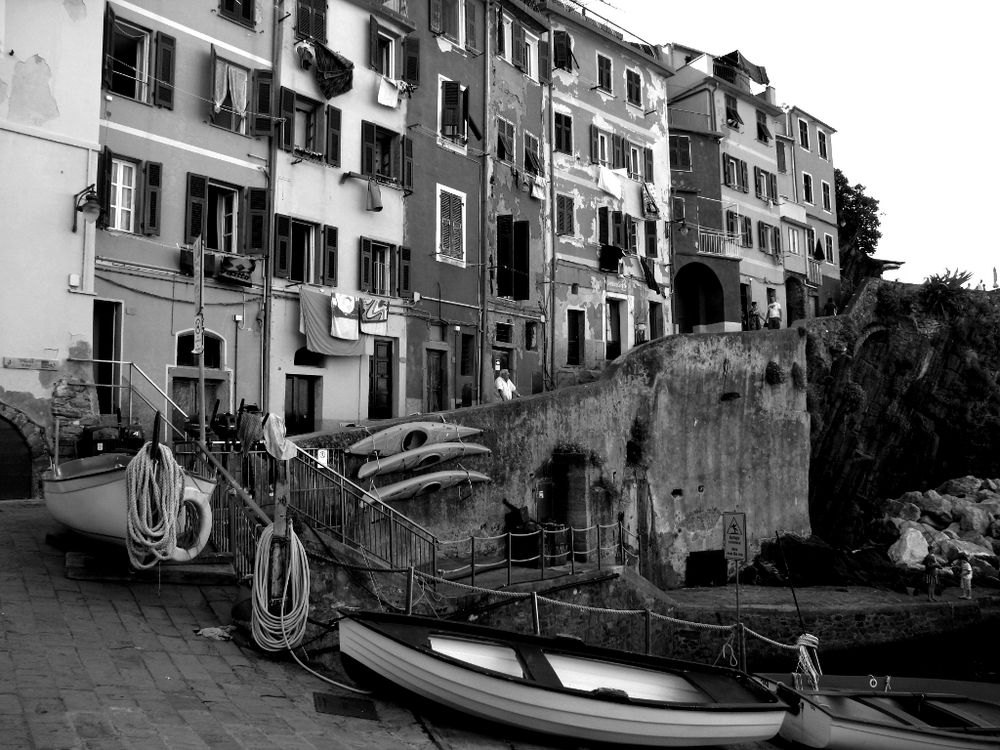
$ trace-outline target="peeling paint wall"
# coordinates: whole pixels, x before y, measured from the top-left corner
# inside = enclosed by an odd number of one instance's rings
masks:
[[[689,552],[722,549],[721,511],[746,511],[750,549],[779,529],[808,535],[809,420],[803,378],[793,376],[793,369],[805,373],[805,333],[797,329],[748,334],[674,336],[637,346],[594,382],[511,402],[463,410],[445,417],[484,430],[475,439],[491,448],[492,456],[463,459],[462,466],[491,476],[492,484],[452,489],[396,503],[394,507],[447,540],[500,534],[504,531],[505,499],[538,519],[544,512],[537,490],[558,481],[554,451],[570,442],[591,458],[580,469],[587,478],[572,501],[585,504],[588,523],[614,523],[621,512],[626,528],[643,538],[642,574],[663,588],[683,583]],[[361,432],[310,439],[307,444],[345,445]],[[360,460],[352,457],[347,470],[353,475]],[[401,479],[398,473],[381,480],[378,485]]]

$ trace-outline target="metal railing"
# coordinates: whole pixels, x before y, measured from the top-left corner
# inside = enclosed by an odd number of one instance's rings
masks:
[[[704,229],[699,229],[698,242],[698,252],[701,253],[729,257],[739,257],[738,236]]]
[[[817,286],[822,286],[822,274],[821,263],[822,262],[810,259],[808,263],[807,276],[807,282],[812,285]]]

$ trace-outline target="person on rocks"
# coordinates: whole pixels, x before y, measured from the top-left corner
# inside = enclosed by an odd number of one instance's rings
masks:
[[[939,565],[936,558],[933,554],[930,553],[924,558],[923,563],[925,571],[925,580],[927,588],[927,595],[928,601],[937,601],[936,595],[939,573]]]
[[[958,567],[962,592],[960,598],[965,599],[972,599],[972,584],[973,570],[968,555],[963,553],[958,557]]]

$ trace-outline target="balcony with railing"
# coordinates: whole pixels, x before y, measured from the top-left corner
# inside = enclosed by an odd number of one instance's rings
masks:
[[[708,133],[713,132],[711,117],[709,114],[676,108],[671,106],[668,110],[668,122],[670,130],[680,130],[703,133]]]
[[[732,258],[736,258],[740,256],[737,236],[718,231],[699,229],[697,247],[699,254],[705,254]]]

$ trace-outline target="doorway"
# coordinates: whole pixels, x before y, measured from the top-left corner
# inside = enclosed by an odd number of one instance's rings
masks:
[[[368,415],[370,419],[386,419],[393,417],[392,402],[392,393],[393,389],[392,376],[393,344],[392,340],[376,339],[374,343],[373,353],[370,359],[369,374],[369,392]]]
[[[426,408],[428,412],[442,411],[448,408],[446,404],[447,386],[447,351],[432,349],[427,349],[426,354]]]
[[[112,414],[120,404],[120,391],[118,387],[120,378],[120,365],[116,363],[121,359],[121,303],[102,300],[93,300],[93,359],[96,360],[93,365],[93,374],[100,414]]]
[[[295,375],[286,375],[285,402],[284,406],[286,433],[290,435],[307,433],[315,431],[317,393],[319,378],[315,376]]]
[[[28,498],[32,496],[32,463],[30,450],[26,441],[17,427],[5,418],[0,417],[0,500]]]

